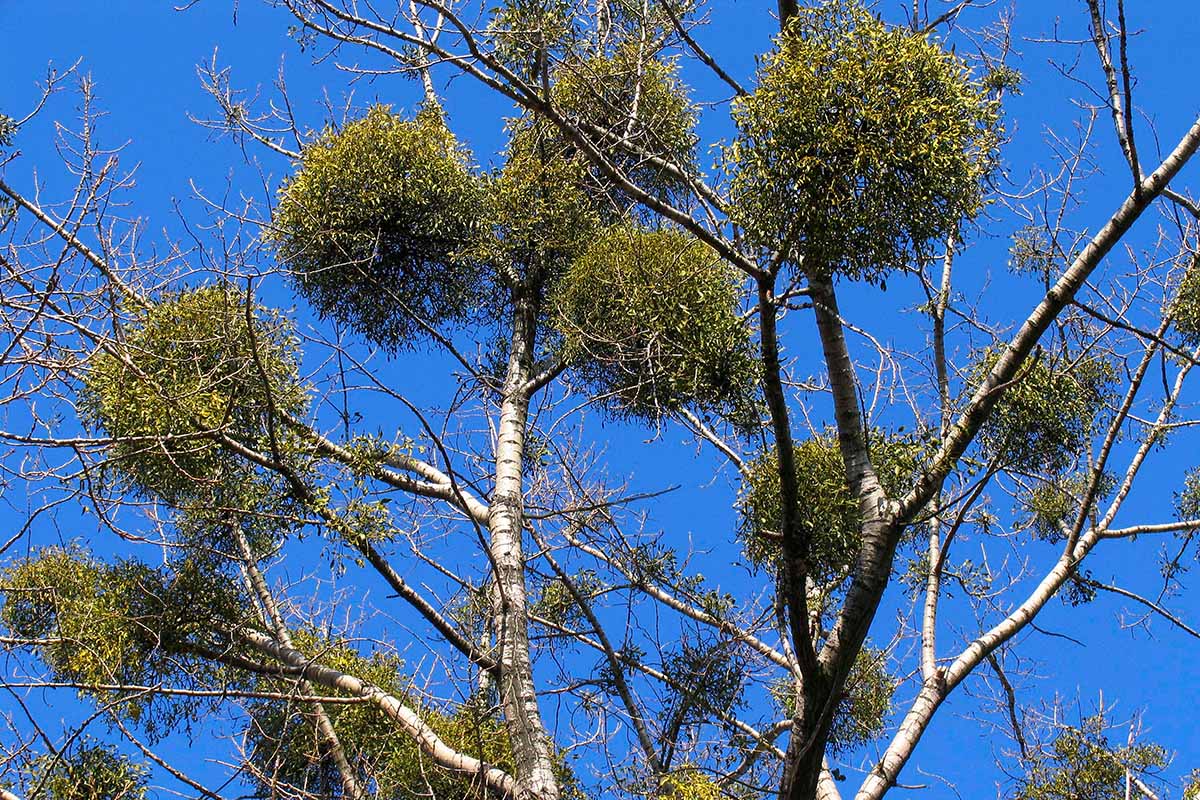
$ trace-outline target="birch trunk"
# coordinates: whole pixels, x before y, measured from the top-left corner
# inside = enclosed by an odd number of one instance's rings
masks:
[[[500,669],[498,689],[519,781],[520,799],[555,800],[559,795],[549,739],[540,714],[533,676],[528,631],[528,616],[523,547],[523,461],[529,402],[528,382],[532,371],[532,352],[536,322],[531,300],[519,288],[514,297],[513,324],[507,372],[501,406],[495,457],[495,486],[489,510],[490,556],[495,576],[495,607],[493,616]]]

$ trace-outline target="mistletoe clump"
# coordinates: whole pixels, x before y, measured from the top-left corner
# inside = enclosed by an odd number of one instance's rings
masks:
[[[718,783],[700,768],[691,764],[685,764],[672,770],[670,774],[663,778],[657,796],[666,800],[721,800],[727,796]]]
[[[538,128],[516,133],[510,145],[504,167],[488,179],[487,186],[487,218],[491,235],[479,238],[471,256],[495,267],[502,280],[517,282],[527,277],[542,281],[565,270],[568,263],[581,253],[600,223],[592,200],[585,190],[587,169],[581,158],[566,158],[544,146],[547,129]]]
[[[481,270],[459,254],[476,234],[482,221],[483,193],[466,154],[447,127],[440,108],[425,107],[410,121],[394,115],[385,106],[375,106],[362,118],[337,131],[327,131],[303,151],[297,174],[281,187],[271,235],[281,261],[293,271],[299,291],[323,315],[345,323],[371,341],[393,351],[414,345],[425,328],[461,319],[471,307]]]
[[[211,641],[213,622],[229,626],[243,617],[244,601],[231,587],[227,578],[188,560],[157,569],[135,561],[101,562],[78,548],[46,548],[0,572],[4,603],[0,610],[0,627],[15,638],[40,641],[36,652],[57,680],[91,684],[149,685],[171,677],[187,683],[212,674],[216,667],[189,656],[195,641]],[[123,703],[122,711],[136,719],[153,697],[148,695]]]
[[[1085,450],[1099,414],[1110,397],[1115,374],[1112,364],[1100,358],[1085,358],[1055,362],[1039,352],[1029,357],[994,408],[992,413],[980,431],[979,440],[986,455],[1004,465],[1031,473],[1060,473]],[[994,351],[985,356],[974,371],[979,379],[986,375],[1000,355]]]
[[[984,87],[971,77],[962,61],[922,35],[886,26],[856,0],[829,0],[798,11],[778,39],[777,49],[763,60],[757,90],[736,102],[732,113],[739,132],[727,155],[732,174],[730,214],[756,244],[802,260],[808,274],[842,274],[854,278],[879,279],[945,238],[982,207],[982,181],[989,171],[996,142],[996,110]]]
[[[1166,750],[1155,744],[1129,742],[1123,745],[1111,742],[1108,733],[1110,726],[1101,713],[1082,719],[1078,727],[1062,726],[1047,747],[1041,748],[1026,761],[1026,774],[1018,780],[1018,791],[1012,795],[1013,800],[1106,800],[1125,796],[1128,776],[1138,777],[1161,770],[1168,762]]]
[[[744,413],[748,406],[755,371],[746,330],[737,312],[738,278],[708,247],[682,233],[669,230],[652,231],[626,224],[610,227],[598,236],[562,277],[554,296],[555,325],[563,337],[565,352],[576,372],[619,415],[651,419],[689,404],[716,413]]]
[[[883,733],[898,680],[887,669],[888,653],[867,643],[857,654],[846,679],[842,694],[833,711],[827,750],[834,755],[844,755],[876,739]],[[794,680],[775,685],[772,692],[787,715],[794,715],[796,710],[796,688]]]
[[[1174,297],[1169,306],[1169,312],[1173,318],[1176,331],[1181,335],[1188,346],[1194,347],[1200,344],[1200,255],[1192,260],[1178,284]]]
[[[596,144],[611,164],[637,185],[655,197],[675,198],[686,191],[686,182],[680,177],[694,162],[697,138],[695,134],[696,114],[677,75],[676,66],[640,51],[636,43],[621,43],[609,54],[569,60],[557,67],[552,92],[553,103],[573,123],[579,125],[587,137]],[[598,169],[591,170],[587,179],[592,194],[608,200],[602,203],[611,213],[625,213],[635,202]],[[575,144],[564,140],[562,148],[575,151]]]
[[[44,754],[36,758],[25,771],[26,785],[38,787],[39,792],[36,796],[42,800],[144,800],[148,794],[147,780],[149,769],[121,754],[114,747],[84,736],[68,751]]]
[[[828,580],[842,573],[854,561],[861,543],[861,510],[847,482],[844,462],[835,436],[817,436],[794,445],[793,452],[797,498],[794,516],[810,543],[809,562],[821,580]],[[741,512],[739,530],[748,559],[757,566],[774,565],[781,555],[780,539],[782,524],[781,486],[776,455],[771,450],[751,462],[745,476],[738,504]],[[875,470],[886,491],[894,493],[902,489],[917,470],[919,445],[909,438],[874,436],[870,453]]]
[[[372,703],[328,703],[323,708],[336,730],[340,744],[362,783],[372,785],[375,797],[391,800],[419,797],[481,799],[491,796],[475,776],[452,772],[434,764],[413,739],[397,734],[396,723]],[[474,697],[455,705],[436,704],[427,700],[404,672],[404,661],[389,652],[360,653],[345,644],[324,639],[309,629],[294,633],[294,645],[323,665],[356,676],[416,709],[422,721],[453,749],[508,772],[514,768],[511,746],[501,720],[490,705]],[[257,786],[265,797],[284,784],[324,796],[339,796],[342,779],[317,729],[313,709],[291,702],[266,699],[253,705],[246,733]],[[570,798],[575,779],[560,755],[556,762],[558,777]],[[266,679],[262,686],[280,692],[294,691],[294,686],[287,681]]]
[[[268,436],[271,415],[302,413],[307,397],[298,379],[298,354],[288,325],[277,315],[250,302],[245,293],[228,285],[211,285],[168,296],[134,311],[134,318],[125,328],[121,348],[98,352],[85,376],[81,400],[84,417],[113,437],[113,465],[140,491],[176,503],[204,496],[217,485],[238,486],[245,480],[245,468],[218,440],[225,435],[247,445],[269,449]]]

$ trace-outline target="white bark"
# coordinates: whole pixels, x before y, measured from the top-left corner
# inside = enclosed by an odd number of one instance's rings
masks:
[[[421,750],[437,765],[465,775],[478,777],[495,794],[504,798],[517,798],[517,783],[513,776],[478,759],[458,751],[445,742],[421,719],[419,714],[400,700],[379,688],[357,677],[312,661],[302,653],[281,644],[261,632],[243,629],[237,632],[238,637],[262,652],[288,665],[299,669],[303,678],[314,683],[343,691],[372,703],[396,723],[401,731],[412,738]]]
[[[549,738],[541,717],[533,675],[528,632],[528,608],[523,547],[523,462],[529,398],[525,388],[531,369],[530,347],[533,336],[534,317],[525,300],[515,298],[508,370],[501,408],[495,454],[495,485],[489,509],[489,553],[494,571],[496,606],[494,613],[497,636],[500,699],[520,783],[520,798],[555,800],[559,794]]]

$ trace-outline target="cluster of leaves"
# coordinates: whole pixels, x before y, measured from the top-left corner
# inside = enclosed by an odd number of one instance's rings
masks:
[[[588,171],[582,159],[565,157],[553,141],[547,141],[548,128],[535,126],[527,130],[519,129],[511,141],[504,167],[487,182],[487,218],[491,236],[482,237],[472,250],[472,256],[493,266],[499,276],[512,283],[532,277],[541,284],[558,274],[580,253],[600,223],[593,202],[584,189]]]
[[[10,116],[0,113],[0,148],[11,146],[17,129],[16,121]]]
[[[716,783],[703,771],[697,767],[686,764],[676,768],[663,779],[657,797],[667,800],[721,800],[727,796],[720,786]]]
[[[484,197],[480,182],[470,168],[468,156],[447,127],[442,109],[432,105],[422,108],[412,120],[404,120],[380,105],[339,131],[328,130],[303,150],[297,173],[280,188],[271,237],[281,262],[293,270],[298,290],[321,314],[342,321],[371,341],[393,351],[411,347],[426,325],[436,326],[465,318],[481,281],[481,270],[460,252],[476,236],[484,216]]]
[[[557,109],[596,143],[612,166],[653,197],[678,200],[688,192],[681,175],[694,165],[697,138],[694,132],[697,116],[677,75],[677,67],[647,52],[642,42],[620,42],[611,53],[566,60],[556,69],[551,98]],[[610,216],[623,216],[636,202],[593,166],[589,173],[588,187]],[[567,153],[575,150],[575,144],[563,140],[560,145]]]
[[[561,578],[556,577],[545,583],[531,609],[531,613],[554,624],[569,628],[576,628],[585,623],[583,614],[572,592]],[[586,598],[590,598],[599,594],[606,588],[604,583],[594,570],[585,569],[569,577],[576,591]]]
[[[403,800],[414,796],[484,798],[487,793],[470,777],[443,770],[427,758],[411,738],[397,732],[395,723],[372,703],[328,704],[322,706],[334,725],[347,759],[364,783],[374,787],[374,795],[385,800]],[[301,632],[294,637],[297,648],[311,655],[322,664],[354,675],[397,697],[419,713],[424,721],[451,747],[503,769],[513,770],[511,751],[500,720],[480,702],[471,700],[453,709],[439,709],[424,703],[416,694],[398,656],[377,652],[364,656],[344,644],[327,642],[312,632]],[[275,798],[280,782],[323,797],[340,797],[341,779],[323,741],[316,731],[316,721],[309,706],[269,699],[253,706],[247,735],[258,784],[256,797]]]
[[[512,70],[524,78],[536,80],[552,57],[561,57],[577,39],[578,32],[571,4],[563,0],[506,0],[494,9],[488,30],[491,36],[495,55]]]
[[[828,752],[835,756],[845,754],[872,741],[883,732],[897,681],[887,670],[887,653],[866,644],[858,654],[847,677],[843,692],[835,709],[828,742]],[[790,715],[795,713],[795,685],[790,681],[776,686],[774,692],[785,713]]]
[[[1169,306],[1169,313],[1173,317],[1176,331],[1183,337],[1187,345],[1193,347],[1200,346],[1200,254],[1191,261],[1179,282]]]
[[[143,800],[147,795],[146,779],[149,771],[143,766],[133,762],[110,746],[83,739],[68,753],[44,754],[33,760],[23,777],[27,786],[37,792],[29,796],[44,800]]]
[[[298,379],[298,355],[288,324],[278,315],[248,303],[245,293],[220,283],[170,295],[148,306],[135,309],[133,320],[125,326],[119,350],[97,352],[85,377],[79,401],[84,418],[113,437],[113,465],[139,491],[176,503],[208,497],[216,487],[237,487],[247,480],[246,467],[215,440],[222,433],[249,446],[271,451],[271,418],[278,413],[301,414],[308,399]]]
[[[1012,800],[1115,800],[1126,797],[1125,784],[1127,772],[1140,776],[1166,766],[1167,752],[1158,745],[1133,743],[1122,746],[1110,743],[1107,733],[1109,726],[1102,714],[1084,718],[1079,727],[1063,727],[1046,750],[1037,753],[1029,760],[1025,774],[1020,780]]]
[[[738,314],[738,278],[708,247],[675,230],[647,230],[631,224],[615,225],[600,233],[564,275],[553,298],[553,322],[563,337],[565,353],[578,375],[617,415],[653,419],[689,403],[706,411],[748,416],[756,373],[746,328]]]
[[[675,735],[682,728],[702,725],[712,719],[712,709],[730,711],[742,705],[746,686],[746,663],[737,645],[724,640],[685,637],[677,650],[665,656],[662,670],[677,683],[677,690],[666,718]]]
[[[1032,489],[1026,503],[1031,516],[1032,530],[1038,538],[1046,541],[1057,542],[1063,538],[1063,526],[1074,522],[1080,506],[1080,499],[1085,493],[1090,480],[1090,474],[1070,477],[1059,477],[1040,483]],[[1102,473],[1097,490],[1097,498],[1106,497],[1115,487],[1115,477],[1108,473]]]
[[[848,675],[843,695],[834,714],[829,741],[829,752],[833,755],[845,754],[875,739],[883,732],[897,681],[887,670],[886,652],[870,647],[864,647],[857,656]]]
[[[1175,509],[1178,520],[1190,520],[1200,518],[1200,468],[1194,468],[1185,476],[1183,488],[1175,496]]]
[[[215,632],[240,620],[244,604],[227,579],[190,560],[159,570],[134,561],[100,562],[77,548],[51,547],[10,567],[0,576],[5,600],[0,610],[0,622],[12,637],[37,642],[36,651],[57,680],[87,684],[153,685],[173,676],[185,684],[216,675],[218,667],[191,656],[195,642],[213,642]],[[137,720],[151,698],[146,696],[122,704],[122,711]]]
[[[1009,267],[1018,274],[1029,274],[1037,276],[1045,282],[1053,272],[1057,258],[1053,242],[1043,227],[1029,226],[1015,232],[1009,252]]]
[[[833,436],[817,436],[795,444],[793,449],[797,492],[795,515],[810,544],[810,566],[816,579],[827,580],[843,573],[856,556],[861,543],[861,514],[858,502],[848,486],[844,462],[836,440]],[[775,565],[781,553],[779,538],[782,525],[781,485],[776,454],[770,450],[751,462],[745,476],[738,503],[741,516],[739,530],[748,559],[757,566]],[[918,466],[919,443],[908,437],[891,437],[877,433],[871,437],[870,455],[876,472],[886,491],[893,493],[906,489]]]
[[[1039,352],[1028,357],[1011,385],[1007,387],[979,434],[979,440],[986,455],[1004,465],[1030,473],[1060,473],[1085,450],[1099,415],[1111,395],[1116,373],[1111,363],[1101,358],[1085,357],[1056,361]],[[985,355],[974,369],[975,384],[983,380],[1000,356],[994,350]]]
[[[756,245],[797,255],[808,273],[835,273],[876,280],[945,238],[982,207],[982,182],[991,169],[996,142],[997,108],[961,61],[924,35],[886,26],[858,0],[827,0],[799,10],[778,39],[777,49],[763,60],[757,90],[736,102],[732,113],[739,133],[727,153],[731,179],[731,215]]]

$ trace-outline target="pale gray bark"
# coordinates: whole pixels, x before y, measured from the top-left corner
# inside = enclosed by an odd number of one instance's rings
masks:
[[[397,724],[401,731],[412,738],[421,750],[437,765],[465,775],[478,777],[495,794],[504,798],[518,798],[516,778],[504,771],[456,750],[439,737],[421,718],[419,714],[402,701],[379,688],[357,677],[315,662],[300,652],[282,645],[273,638],[257,631],[237,630],[238,638],[265,654],[299,670],[301,677],[314,683],[341,690],[371,702]]]
[[[528,604],[523,546],[524,518],[523,468],[529,397],[525,387],[532,369],[532,348],[535,320],[530,301],[517,290],[514,305],[507,374],[500,411],[495,450],[495,483],[489,509],[489,552],[495,579],[493,622],[496,629],[496,658],[500,666],[498,689],[520,784],[521,799],[552,800],[560,796],[548,734],[542,720],[533,676],[528,629]]]

